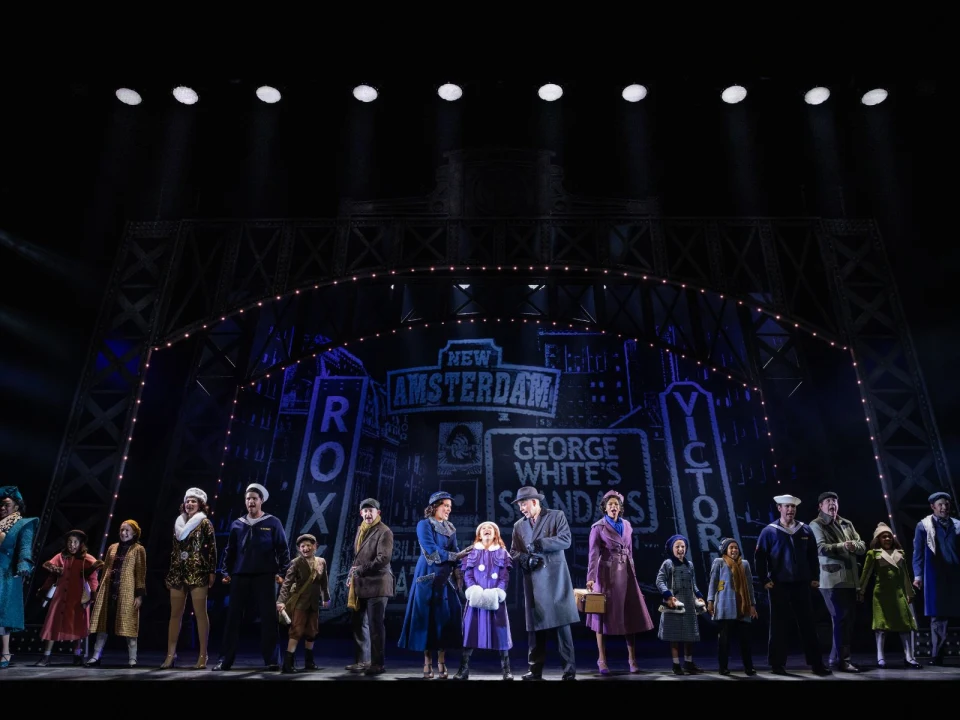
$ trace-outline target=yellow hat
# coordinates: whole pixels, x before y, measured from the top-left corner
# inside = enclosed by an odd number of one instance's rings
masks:
[[[141,529],[139,525],[136,521],[132,520],[126,520],[121,524],[126,524],[130,526],[133,530],[135,534],[135,538],[139,539],[141,535]]]

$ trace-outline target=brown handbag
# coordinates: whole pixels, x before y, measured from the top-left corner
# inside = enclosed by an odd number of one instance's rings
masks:
[[[606,610],[606,596],[602,593],[592,592],[585,589],[575,589],[574,592],[578,611],[582,613],[593,614],[605,614]]]

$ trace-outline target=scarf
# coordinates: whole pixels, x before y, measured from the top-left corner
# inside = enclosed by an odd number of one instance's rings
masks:
[[[724,555],[723,558],[731,572],[734,588],[737,598],[737,605],[738,619],[749,616],[750,612],[750,603],[746,577],[741,558],[734,560],[728,555]]]
[[[195,530],[206,517],[205,513],[197,511],[188,521],[186,513],[179,515],[175,522],[174,533],[178,540],[182,542]]]
[[[378,514],[373,523],[362,522],[359,529],[355,546],[355,554],[358,553],[366,535],[372,529],[379,524],[381,519]],[[356,591],[354,579],[351,576],[351,580],[348,593],[348,600],[347,605],[350,610],[355,611],[359,610],[359,603]]]
[[[615,521],[610,519],[609,515],[604,515],[604,518],[609,525],[621,536],[623,535],[624,527],[623,521],[620,517]]]
[[[17,522],[22,518],[19,512],[15,512],[8,515],[0,521],[0,543],[2,543],[6,535],[13,526]]]

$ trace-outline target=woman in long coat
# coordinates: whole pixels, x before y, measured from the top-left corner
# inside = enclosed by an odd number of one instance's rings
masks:
[[[701,608],[705,611],[706,604],[696,584],[694,567],[686,555],[689,543],[683,535],[674,535],[667,541],[666,548],[668,559],[664,561],[657,575],[656,584],[663,598],[658,638],[670,643],[674,674],[678,675],[702,673],[702,669],[693,662],[693,644],[700,640],[697,613]],[[680,665],[680,647],[683,643],[684,665]]]
[[[632,550],[632,526],[622,516],[624,496],[612,489],[603,496],[604,516],[591,526],[588,554],[587,589],[593,592],[603,593],[606,597],[606,614],[587,614],[586,625],[596,633],[599,656],[597,665],[601,675],[609,674],[606,658],[606,635],[626,636],[630,673],[640,672],[636,660],[635,634],[653,629],[653,625],[637,580]]]
[[[876,580],[872,600],[872,627],[875,632],[878,664],[882,668],[886,667],[884,646],[887,632],[899,632],[905,655],[905,667],[911,669],[922,669],[913,654],[913,634],[917,629],[916,621],[911,607],[915,594],[900,543],[895,539],[889,526],[881,522],[875,530],[860,579],[858,600],[863,601],[871,577],[875,572]]]
[[[18,488],[14,486],[0,487],[0,640],[2,644],[0,659],[0,669],[9,667],[12,658],[9,645],[11,632],[21,632],[24,628],[24,602],[23,583],[33,570],[34,564],[32,548],[36,529],[39,522],[38,518],[26,518],[21,515],[26,512],[24,502]]]
[[[421,555],[416,564],[398,647],[424,652],[423,678],[433,678],[432,652],[437,651],[438,678],[445,680],[448,676],[445,657],[446,648],[461,646],[461,622],[462,608],[452,573],[461,558],[470,550],[459,553],[455,527],[448,520],[452,507],[452,496],[448,493],[440,491],[431,495],[422,520],[417,524],[417,534]]]
[[[126,639],[128,654],[128,667],[135,667],[137,663],[137,642],[139,631],[139,610],[146,591],[146,551],[139,542],[141,531],[138,523],[133,520],[126,520],[119,527],[120,542],[112,544],[107,551],[101,582],[103,586],[98,594],[92,610],[90,633],[97,636],[93,653],[86,663],[85,667],[99,667],[101,655],[110,633]]]
[[[70,530],[65,537],[65,549],[42,566],[51,573],[40,592],[42,597],[56,584],[41,632],[41,638],[45,641],[43,657],[34,666],[49,666],[54,642],[74,641],[74,665],[81,665],[83,648],[81,642],[89,633],[90,604],[93,600],[99,584],[97,572],[104,564],[88,553],[86,545],[87,536],[82,530]]]

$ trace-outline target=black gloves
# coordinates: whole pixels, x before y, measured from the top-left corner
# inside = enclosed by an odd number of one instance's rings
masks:
[[[538,553],[542,552],[542,545],[541,540],[537,540],[532,543],[531,548],[532,552]]]
[[[528,568],[531,572],[542,564],[542,558],[532,555],[528,559]]]

